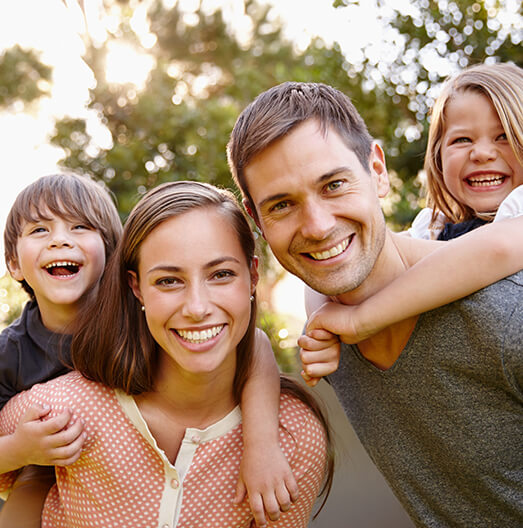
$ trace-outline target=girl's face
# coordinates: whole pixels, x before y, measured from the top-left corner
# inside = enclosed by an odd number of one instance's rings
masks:
[[[503,199],[516,187],[523,183],[523,168],[517,159],[508,141],[504,130],[493,105],[487,97],[477,92],[468,91],[456,95],[449,101],[445,109],[446,125],[442,139],[441,157],[444,181],[448,189],[457,201],[470,207],[477,212],[482,213],[496,211]]]
[[[142,243],[139,252],[138,277],[131,271],[131,286],[135,294],[145,307],[145,314],[150,332],[167,356],[171,358],[180,370],[186,373],[199,374],[220,372],[224,369],[233,375],[236,367],[235,349],[247,330],[251,309],[250,297],[256,284],[257,276],[254,264],[250,267],[230,220],[211,207],[194,210],[169,219],[156,227]]]

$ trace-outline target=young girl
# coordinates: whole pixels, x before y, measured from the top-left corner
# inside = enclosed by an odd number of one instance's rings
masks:
[[[198,182],[176,182],[162,185],[149,192],[131,212],[114,256],[103,275],[98,297],[80,318],[78,333],[73,337],[72,358],[77,371],[36,386],[10,400],[0,414],[0,432],[11,433],[25,410],[37,401],[50,405],[53,415],[66,405],[84,425],[85,445],[79,460],[57,470],[57,485],[52,488],[44,506],[42,526],[166,527],[223,526],[234,528],[255,526],[247,503],[234,504],[235,484],[238,479],[242,446],[241,413],[238,406],[253,366],[257,268],[252,232],[232,194]],[[279,439],[299,483],[300,493],[297,503],[272,526],[305,528],[325,476],[328,457],[328,434],[324,419],[312,400],[294,384],[286,380],[279,404]],[[9,472],[0,477],[0,489],[11,485],[13,474]]]
[[[89,297],[94,294],[107,259],[111,256],[123,229],[116,209],[109,195],[101,186],[86,178],[70,174],[58,174],[40,178],[25,188],[15,200],[6,223],[5,238],[6,263],[13,277],[21,282],[33,299],[25,307],[22,317],[0,334],[0,408],[15,394],[69,371],[65,365],[69,360],[70,334],[78,313]],[[268,338],[259,331],[255,356],[256,367],[247,381],[243,396],[245,456],[242,462],[242,477],[239,481],[237,501],[242,499],[245,480],[256,521],[263,525],[265,521],[264,506],[271,518],[275,518],[297,498],[296,483],[278,443],[279,376]],[[71,423],[69,409],[49,420],[50,408],[39,405],[27,411],[12,434],[0,436],[0,473],[31,465],[64,466],[75,462],[80,455],[84,439],[81,421]],[[40,515],[44,498],[55,477],[44,478],[43,470],[25,469],[0,514],[0,527],[40,525]]]
[[[407,234],[417,238],[449,240],[494,220],[505,220],[485,227],[459,240],[439,246],[438,242],[431,242],[437,250],[421,260],[390,284],[357,306],[346,306],[334,303],[310,289],[306,289],[306,307],[309,318],[305,335],[299,339],[305,379],[311,385],[337,368],[339,351],[337,336],[345,343],[358,343],[394,323],[456,300],[523,268],[522,218],[506,219],[521,216],[523,209],[523,70],[512,64],[476,65],[461,72],[447,82],[433,108],[425,164],[429,191],[428,203],[432,206],[419,214]]]

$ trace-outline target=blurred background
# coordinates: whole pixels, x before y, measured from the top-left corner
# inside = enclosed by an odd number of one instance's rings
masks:
[[[406,227],[424,202],[422,169],[429,110],[446,76],[477,62],[511,61],[522,65],[523,14],[520,0],[7,0],[2,0],[0,7],[0,149],[1,168],[0,219],[1,227],[17,193],[37,177],[62,170],[88,174],[102,182],[113,192],[123,221],[141,195],[161,182],[191,178],[233,188],[226,161],[225,146],[237,115],[259,92],[286,80],[325,82],[349,95],[386,153],[393,189],[383,204],[389,226],[396,231]],[[341,461],[336,486],[327,508],[312,525],[332,528],[412,526],[358,443],[327,386],[320,388],[339,428]],[[306,322],[300,280],[288,276],[268,253],[260,239],[264,275],[259,290],[261,324],[270,336],[282,371],[297,372],[296,339]],[[0,268],[0,328],[17,318],[26,296],[6,274],[3,261]]]

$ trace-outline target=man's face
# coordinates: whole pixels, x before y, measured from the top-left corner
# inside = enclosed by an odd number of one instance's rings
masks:
[[[379,201],[388,192],[388,180],[382,150],[375,144],[369,160],[369,173],[361,164],[356,155],[333,129],[329,129],[326,135],[322,134],[317,120],[308,120],[255,156],[245,169],[246,182],[258,217],[258,224],[277,259],[287,270],[300,278],[314,289],[326,295],[336,295],[356,289],[370,273],[383,246],[385,237],[385,224]]]

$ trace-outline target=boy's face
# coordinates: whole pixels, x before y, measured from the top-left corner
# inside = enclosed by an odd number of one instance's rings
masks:
[[[251,160],[245,169],[246,181],[263,234],[281,265],[316,290],[327,295],[337,295],[357,288],[365,279],[373,268],[383,246],[385,235],[385,224],[379,201],[388,192],[388,179],[383,154],[378,146],[374,145],[369,161],[369,172],[362,166],[356,155],[332,128],[326,135],[321,132],[319,124],[313,119],[298,126],[282,138],[274,142]]]
[[[18,281],[25,280],[33,290],[45,325],[51,330],[58,331],[53,322],[59,320],[69,324],[75,317],[83,296],[97,285],[105,266],[105,248],[102,237],[98,231],[78,221],[67,220],[48,212],[45,219],[35,222],[26,222],[23,226],[17,242],[17,258],[9,263],[9,272]],[[67,314],[71,314],[68,322]]]

